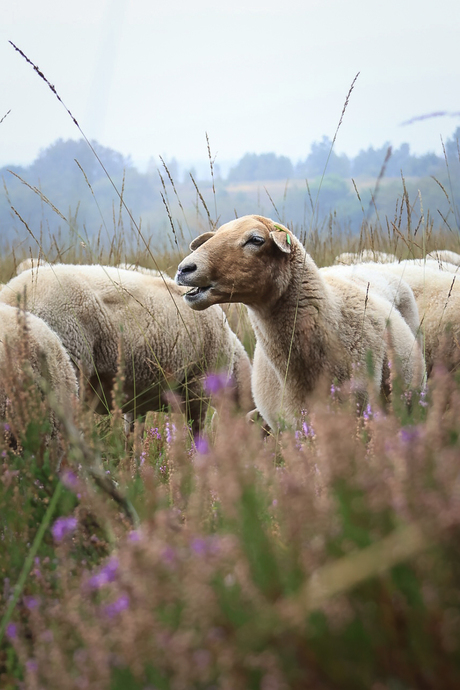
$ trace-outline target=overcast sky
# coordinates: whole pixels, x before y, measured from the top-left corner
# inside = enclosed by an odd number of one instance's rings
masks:
[[[0,26],[0,119],[11,110],[0,125],[0,164],[27,164],[57,138],[80,138],[80,134],[61,104],[8,41],[13,41],[43,71],[80,124],[87,137],[130,156],[139,167],[158,154],[186,162],[207,159],[205,131],[218,161],[237,160],[246,152],[287,154],[294,162],[307,156],[312,142],[334,135],[348,90],[356,74],[360,72],[337,138],[336,151],[353,156],[366,147],[408,142],[415,153],[434,151],[442,156],[441,136],[446,140],[460,124],[460,0],[384,0],[230,0],[226,4],[215,0],[79,0],[73,4],[57,0],[16,0],[3,8]],[[406,120],[436,112],[451,113],[402,125]]]

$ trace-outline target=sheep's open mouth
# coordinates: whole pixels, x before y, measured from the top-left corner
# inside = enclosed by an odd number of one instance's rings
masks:
[[[186,293],[186,297],[194,297],[203,294],[209,290],[211,286],[207,286],[203,287],[194,287]]]

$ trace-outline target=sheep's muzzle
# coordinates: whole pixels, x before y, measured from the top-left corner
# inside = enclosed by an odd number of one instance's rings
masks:
[[[190,266],[179,267],[175,279],[177,284],[183,286],[191,288],[188,292],[184,294],[184,298],[189,306],[195,309],[204,309],[210,305],[207,301],[208,294],[211,289],[212,285],[196,285],[197,282],[200,282],[196,273],[196,267],[194,264]]]

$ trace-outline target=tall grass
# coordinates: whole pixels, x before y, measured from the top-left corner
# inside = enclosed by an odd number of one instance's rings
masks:
[[[394,373],[392,403],[383,411],[374,400],[359,417],[353,402],[333,389],[304,412],[299,429],[265,436],[257,424],[249,425],[235,412],[225,385],[214,397],[218,414],[194,440],[185,419],[171,411],[151,413],[126,435],[120,397],[121,365],[109,415],[100,418],[82,404],[73,420],[61,418],[60,444],[45,442],[49,431],[47,410],[53,401],[43,394],[35,405],[37,389],[10,381],[22,405],[13,406],[0,427],[0,564],[2,582],[0,636],[0,688],[142,690],[147,688],[200,690],[371,689],[375,690],[454,689],[460,684],[460,570],[458,566],[460,515],[458,458],[460,453],[460,382],[457,372],[447,372],[440,361],[425,392],[408,400]],[[164,201],[173,233],[170,251],[154,252],[147,236],[132,218],[138,241],[130,245],[120,211],[129,190],[123,190],[108,235],[114,238],[107,247],[99,238],[80,236],[69,221],[68,236],[47,238],[30,227],[30,244],[0,258],[0,280],[9,280],[20,260],[30,255],[71,263],[138,264],[175,273],[188,220],[168,169],[164,168],[180,212],[175,216],[163,177]],[[322,224],[313,221],[295,230],[318,265],[329,265],[340,252],[367,249],[392,252],[400,258],[420,256],[438,247],[455,249],[457,240],[451,232],[435,233],[432,217],[422,212],[412,223],[413,207],[404,193],[395,203],[395,218],[372,221],[364,207],[361,234],[346,234],[333,214]],[[234,304],[228,316],[250,352],[254,341],[244,315]],[[212,228],[219,218],[215,195],[208,199],[197,187],[197,209],[205,209],[204,221]],[[28,409],[26,417],[15,418],[15,410]],[[208,139],[211,176],[214,163]],[[402,221],[404,204],[410,222]]]

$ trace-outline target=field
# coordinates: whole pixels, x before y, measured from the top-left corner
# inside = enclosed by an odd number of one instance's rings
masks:
[[[264,436],[259,425],[249,425],[233,408],[225,385],[214,396],[217,415],[196,438],[184,418],[168,410],[150,414],[126,434],[120,409],[122,366],[116,383],[110,414],[102,417],[80,404],[72,419],[64,419],[62,436],[49,442],[48,397],[36,397],[26,377],[11,382],[14,395],[1,436],[0,528],[1,608],[0,684],[1,688],[146,690],[151,689],[336,689],[411,690],[460,687],[460,571],[458,565],[460,529],[460,380],[457,372],[447,372],[440,362],[426,388],[408,400],[395,373],[390,406],[383,410],[371,397],[365,413],[357,416],[353,400],[339,402],[335,388],[304,413],[299,427]],[[364,247],[393,251],[399,256],[420,256],[436,247],[455,248],[455,238],[418,219],[405,228],[392,222],[383,227],[364,222],[359,236],[350,237],[330,229],[300,228],[300,236],[319,265],[328,265],[339,252]],[[122,260],[163,269],[173,275],[182,252],[153,252],[142,233],[137,251],[128,250],[121,227],[113,225],[117,243],[110,248],[85,246],[77,236],[66,240],[65,262],[115,264]],[[9,280],[22,256],[4,256],[0,263],[0,279]],[[239,323],[239,335],[251,354],[253,334]]]
[[[362,414],[357,413],[355,400],[333,386],[303,411],[297,427],[264,433],[260,423],[249,424],[235,408],[221,372],[207,372],[207,385],[214,390],[213,405],[201,434],[193,435],[190,423],[171,407],[148,415],[127,432],[122,413],[123,352],[108,415],[98,416],[81,400],[67,416],[47,391],[30,385],[25,330],[22,374],[5,369],[2,382],[10,393],[5,417],[0,424],[0,687],[4,690],[364,690],[453,690],[460,687],[460,375],[438,362],[423,390],[404,392],[397,371],[392,372],[390,402],[383,407],[371,393]],[[111,242],[78,233],[73,227],[63,237],[26,225],[31,240],[1,254],[0,281],[9,281],[20,261],[31,255],[70,263],[137,264],[173,274],[186,249],[181,203],[173,205],[163,199],[170,230],[162,252],[134,220],[124,226],[122,194],[104,230]],[[364,209],[360,233],[347,232],[334,212],[320,223],[316,219],[294,229],[319,266],[329,265],[338,253],[366,249],[393,252],[400,258],[420,257],[437,248],[459,249],[453,197],[443,190],[450,207],[449,223],[435,223],[436,209],[415,210],[406,192],[394,200],[395,216],[382,218]],[[214,183],[202,193],[197,186],[195,230],[210,228],[218,214]],[[235,308],[228,316],[250,355],[255,340],[242,312]],[[60,434],[50,435],[50,409],[60,422]],[[272,216],[281,221],[274,204]]]

